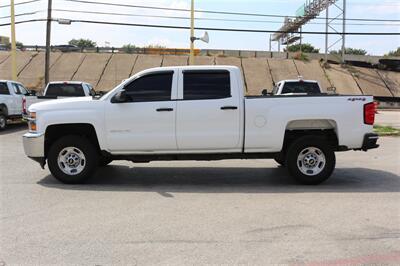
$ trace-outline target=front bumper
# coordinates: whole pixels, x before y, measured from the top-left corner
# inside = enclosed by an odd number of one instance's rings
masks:
[[[377,134],[373,133],[367,133],[369,134],[365,134],[364,137],[363,143],[361,149],[361,150],[366,151],[370,149],[374,149],[379,147],[378,143],[377,145],[377,139],[378,141],[379,137]]]
[[[30,132],[23,135],[23,141],[24,151],[27,156],[32,159],[40,163],[43,169],[45,162],[44,141],[44,134],[38,133],[32,133]]]

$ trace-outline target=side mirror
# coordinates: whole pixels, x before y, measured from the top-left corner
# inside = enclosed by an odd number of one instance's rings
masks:
[[[28,96],[36,96],[36,91],[32,90],[28,91]]]
[[[262,93],[263,96],[267,96],[268,94],[268,93],[267,89],[263,89],[261,93]]]
[[[127,102],[127,98],[126,91],[124,90],[119,91],[117,94],[115,94],[111,100],[112,103],[122,103]]]
[[[327,90],[329,92],[336,93],[336,87],[328,87]]]

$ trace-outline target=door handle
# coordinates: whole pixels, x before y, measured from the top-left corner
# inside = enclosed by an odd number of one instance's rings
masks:
[[[224,110],[235,110],[239,108],[236,106],[224,106],[219,109]]]
[[[158,112],[169,112],[173,111],[173,108],[159,108],[155,110]]]

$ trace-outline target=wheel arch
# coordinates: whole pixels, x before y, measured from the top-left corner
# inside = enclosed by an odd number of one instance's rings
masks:
[[[100,146],[99,142],[98,135],[95,128],[92,124],[86,123],[71,123],[69,124],[60,124],[50,125],[46,128],[45,135],[45,157],[47,158],[48,151],[51,145],[58,139],[64,136],[71,135],[75,135],[82,136],[90,140],[95,147],[100,153]]]
[[[285,129],[285,133],[283,141],[282,152],[285,153],[290,145],[294,141],[299,138],[305,136],[313,136],[321,138],[328,142],[335,150],[340,150],[342,149],[339,145],[338,127],[335,120],[327,119],[307,119],[305,120],[295,120],[289,121],[286,125]]]
[[[5,114],[3,115],[8,116],[8,109],[7,105],[3,103],[4,104],[0,104],[0,114]]]

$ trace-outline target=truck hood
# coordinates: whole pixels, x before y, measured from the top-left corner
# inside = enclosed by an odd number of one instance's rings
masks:
[[[69,98],[59,99],[54,100],[50,100],[38,103],[32,104],[29,108],[29,112],[45,111],[52,110],[56,110],[77,109],[81,108],[83,109],[90,108],[90,106],[92,106],[94,102],[98,102],[98,100],[95,100],[91,97],[73,97]]]

